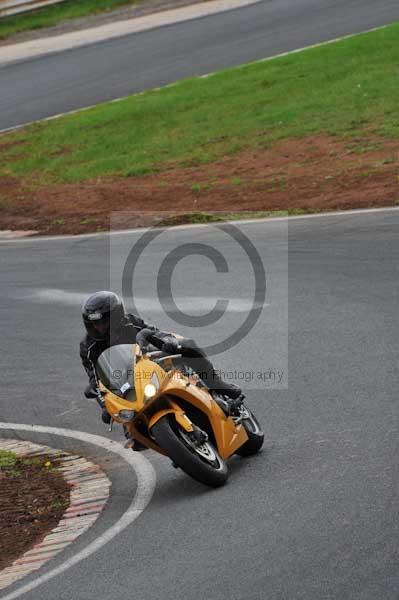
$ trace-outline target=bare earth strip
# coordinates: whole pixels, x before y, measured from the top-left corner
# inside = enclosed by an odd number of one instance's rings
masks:
[[[191,167],[171,168],[148,176],[95,179],[79,183],[50,185],[37,190],[24,187],[20,180],[4,177],[0,183],[0,197],[7,198],[0,206],[0,230],[32,230],[45,234],[71,234],[108,230],[110,213],[124,211],[119,228],[135,227],[143,224],[137,215],[149,210],[163,212],[172,208],[174,213],[198,213],[209,211],[225,211],[229,213],[244,211],[263,211],[316,212],[330,210],[393,206],[399,203],[399,182],[398,177],[399,141],[374,136],[346,139],[325,134],[298,139],[283,140],[270,148],[248,151],[226,157],[214,163]],[[131,220],[126,220],[126,211],[132,211]],[[113,228],[118,223],[113,214]]]

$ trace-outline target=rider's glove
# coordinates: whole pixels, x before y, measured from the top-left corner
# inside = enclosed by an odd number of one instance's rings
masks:
[[[177,339],[171,336],[165,338],[162,345],[162,351],[166,353],[171,355],[179,353],[181,348]]]

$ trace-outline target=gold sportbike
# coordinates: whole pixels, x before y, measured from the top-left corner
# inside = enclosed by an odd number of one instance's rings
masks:
[[[112,346],[103,352],[97,361],[96,370],[100,390],[105,402],[105,407],[113,422],[122,424],[130,447],[136,442],[170,458],[175,467],[179,467],[196,480],[213,487],[221,486],[226,482],[228,475],[227,459],[234,454],[249,456],[259,451],[263,444],[264,435],[255,416],[243,403],[233,415],[229,414],[228,404],[214,392],[210,392],[195,372],[184,364],[184,358],[179,354],[171,356],[150,346],[147,341],[149,330],[142,330],[138,335],[136,344]]]

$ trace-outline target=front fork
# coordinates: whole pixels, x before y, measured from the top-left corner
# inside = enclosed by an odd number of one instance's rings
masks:
[[[168,400],[169,407],[161,410],[155,413],[150,419],[148,424],[148,428],[150,431],[153,427],[160,419],[169,414],[173,415],[177,423],[188,433],[194,432],[195,428],[193,424],[179,405],[172,400]]]

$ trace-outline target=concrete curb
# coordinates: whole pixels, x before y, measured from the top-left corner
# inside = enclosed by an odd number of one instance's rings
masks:
[[[63,451],[25,441],[16,440],[0,439],[0,449],[9,450],[22,457],[30,457],[44,455],[54,456],[61,466],[57,469],[63,473],[65,479],[72,487],[70,497],[70,505],[63,515],[57,526],[40,542],[0,572],[0,590],[5,588],[39,568],[56,555],[94,524],[104,507],[109,497],[111,482],[98,466],[80,456],[69,454]]]
[[[83,30],[74,31],[51,37],[6,45],[1,48],[0,66],[13,62],[30,59],[40,56],[64,51],[70,49],[89,45],[103,41],[121,37],[127,35],[178,23],[248,6],[260,0],[209,0],[200,3],[159,12],[141,17],[136,17]]]
[[[0,230],[0,241],[3,240],[9,240],[22,238],[37,234],[37,231],[31,230]]]

